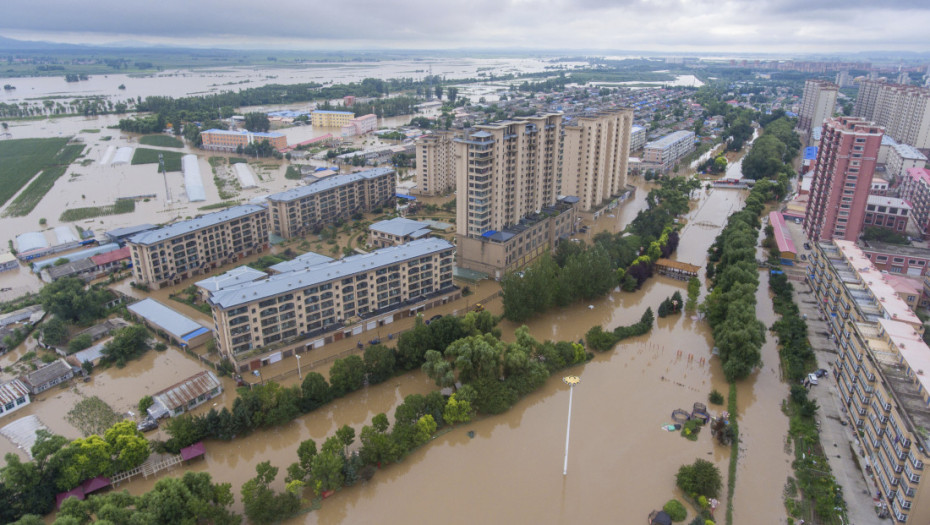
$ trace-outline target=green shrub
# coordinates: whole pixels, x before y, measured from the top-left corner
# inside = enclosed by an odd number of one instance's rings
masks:
[[[709,395],[709,402],[716,405],[722,405],[724,402],[724,397],[720,392],[715,389],[713,389]]]
[[[687,518],[687,511],[682,503],[675,499],[671,499],[663,507],[663,509],[670,517],[674,522],[680,522]]]

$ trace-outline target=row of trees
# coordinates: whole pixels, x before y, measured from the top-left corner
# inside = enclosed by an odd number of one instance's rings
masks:
[[[773,120],[763,120],[764,133],[755,142],[751,150],[746,154],[742,164],[742,172],[745,177],[753,180],[768,179],[786,183],[795,174],[789,163],[798,155],[801,144],[797,134],[793,131],[794,121],[782,116]]]
[[[563,242],[558,245],[554,257],[544,256],[521,272],[507,274],[502,280],[504,317],[515,322],[521,322],[554,306],[564,307],[580,299],[586,300],[602,296],[618,285],[627,292],[637,289],[652,275],[655,262],[660,258],[667,257],[677,249],[679,238],[673,219],[689,210],[689,193],[700,186],[700,182],[693,178],[675,177],[661,180],[660,187],[651,190],[646,199],[647,205],[623,232],[615,234],[603,232],[596,235],[591,246],[581,243]]]
[[[149,443],[136,428],[135,422],[126,420],[116,424],[104,432],[103,436],[95,435],[70,441],[62,436],[52,434],[46,430],[37,430],[37,439],[31,450],[33,461],[22,462],[17,454],[8,453],[5,457],[6,465],[0,472],[0,499],[7,504],[0,506],[0,521],[9,523],[27,514],[44,515],[52,510],[56,493],[73,489],[85,480],[100,476],[110,476],[115,473],[133,468],[143,463],[149,457]]]

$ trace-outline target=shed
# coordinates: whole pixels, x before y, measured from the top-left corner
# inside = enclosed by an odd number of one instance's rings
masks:
[[[45,366],[29,373],[25,375],[21,378],[24,384],[29,388],[30,392],[34,395],[49,389],[53,386],[69,380],[74,376],[74,372],[71,366],[63,359],[59,358]]]
[[[103,476],[97,476],[97,477],[86,480],[79,486],[82,488],[85,495],[98,491],[111,485],[111,481],[110,478]]]
[[[205,191],[200,171],[198,159],[197,155],[184,155],[182,158],[182,169],[184,176],[185,189],[190,202],[206,201]]]
[[[29,390],[21,380],[17,379],[0,384],[0,416],[5,415],[29,404],[31,400],[29,394]]]
[[[50,283],[62,278],[69,277],[88,277],[88,280],[93,278],[96,274],[97,265],[93,263],[92,259],[87,258],[65,263],[60,265],[48,266],[41,272],[43,280]]]
[[[128,310],[141,319],[143,323],[158,331],[165,333],[172,341],[183,347],[193,348],[204,343],[212,337],[212,331],[208,328],[153,299],[147,298],[143,300],[128,306]]]
[[[44,234],[40,232],[27,232],[20,234],[16,237],[17,251],[22,253],[44,248],[48,248],[49,244]]]
[[[203,456],[205,453],[205,448],[202,440],[189,446],[181,449],[180,453],[182,460],[186,461],[192,459]]]
[[[254,174],[250,166],[246,163],[235,163],[233,166],[240,184],[243,189],[253,188],[257,186]]]
[[[79,486],[69,491],[60,493],[56,495],[56,509],[60,509],[61,506],[64,501],[65,500],[70,497],[74,497],[80,500],[85,500],[85,494],[82,487]]]
[[[14,269],[18,267],[19,265],[18,261],[14,255],[8,251],[4,253],[0,253],[0,272]]]
[[[57,244],[62,244],[77,243],[79,240],[70,227],[66,226],[59,226],[54,228],[54,232],[57,240]]]
[[[167,416],[179,415],[193,408],[222,393],[223,387],[216,375],[210,369],[200,372],[153,395],[153,405],[147,410],[149,415],[156,419]]]

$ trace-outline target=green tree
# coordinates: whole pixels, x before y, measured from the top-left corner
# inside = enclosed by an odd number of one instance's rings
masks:
[[[334,397],[342,397],[348,393],[361,389],[364,383],[365,373],[365,366],[363,360],[358,356],[353,355],[345,358],[335,360],[330,370],[330,379],[331,389]]]
[[[116,471],[129,470],[142,464],[149,457],[149,449],[148,442],[137,428],[133,421],[125,420],[113,426],[104,433],[104,440],[110,445],[114,460],[114,467]]]
[[[317,494],[342,487],[345,480],[344,473],[345,459],[340,453],[329,450],[321,450],[318,454],[314,456],[311,462],[311,486]]]
[[[437,428],[437,424],[432,415],[426,414],[419,419],[416,424],[415,436],[414,440],[416,445],[423,445],[431,439]]]
[[[433,350],[426,351],[426,359],[421,368],[426,375],[435,381],[440,388],[455,387],[455,372],[452,363],[447,360],[440,352]]]
[[[470,421],[473,410],[469,401],[465,400],[458,400],[454,392],[449,398],[443,413],[443,418],[447,424],[453,425],[457,423]]]
[[[442,98],[443,88],[441,85],[436,85],[435,88],[435,94],[438,100]]]
[[[309,372],[305,376],[301,385],[301,394],[300,407],[303,412],[309,412],[327,403],[332,399],[332,393],[329,385],[324,377],[320,374],[316,372]]]
[[[53,316],[51,319],[42,325],[41,331],[43,342],[48,345],[58,345],[62,344],[67,340],[68,334],[68,330],[66,324],[58,316]]]
[[[348,447],[354,443],[356,435],[354,428],[344,424],[343,427],[339,428],[335,433],[336,437],[343,446],[343,452],[345,456],[348,456]]]
[[[140,414],[145,414],[150,407],[154,404],[153,398],[149,395],[145,395],[139,400],[137,407]]]
[[[364,358],[365,371],[370,385],[380,383],[388,379],[393,375],[395,364],[395,358],[393,350],[381,344],[371,345],[365,349]]]
[[[691,497],[702,496],[709,498],[713,498],[717,497],[722,486],[722,478],[719,469],[712,463],[703,459],[697,459],[692,465],[681,465],[676,476],[676,485]]]
[[[246,129],[252,132],[268,132],[270,128],[270,121],[265,113],[252,112],[245,115],[244,125]]]
[[[415,320],[414,327],[410,330],[401,334],[396,345],[397,355],[397,363],[405,370],[410,370],[422,365],[426,351],[433,348],[433,325],[436,325],[441,319],[429,326],[424,323],[422,317],[418,316]]]
[[[115,333],[113,339],[105,344],[101,352],[104,357],[109,361],[114,363],[119,367],[124,366],[126,362],[138,356],[146,350],[149,337],[148,331],[143,325],[133,325],[118,329]]]
[[[93,343],[91,336],[88,334],[79,334],[70,340],[68,344],[68,353],[74,353],[83,350],[90,347]]]
[[[276,493],[270,486],[278,474],[278,468],[271,466],[270,462],[266,461],[256,465],[256,476],[241,486],[241,493],[245,516],[253,523],[261,525],[273,523],[294,514],[299,509],[300,503],[299,498],[291,492]]]
[[[450,104],[454,106],[457,98],[458,92],[458,88],[453,86],[448,88],[447,93],[447,98]]]
[[[105,304],[111,299],[111,293],[104,288],[93,287],[85,288],[84,280],[68,277],[59,279],[43,287],[39,293],[39,299],[44,309],[66,322],[87,323],[102,316],[105,312]]]

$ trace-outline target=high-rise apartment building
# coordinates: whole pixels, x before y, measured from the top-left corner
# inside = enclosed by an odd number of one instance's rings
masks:
[[[574,224],[576,197],[560,198],[562,114],[545,114],[478,126],[455,140],[455,170],[457,194],[457,220],[458,266],[502,277],[506,272],[527,264],[540,255],[551,251],[560,236],[571,232]]]
[[[290,238],[303,234],[321,226],[329,225],[339,219],[344,219],[357,212],[366,212],[393,203],[396,193],[396,178],[394,170],[389,168],[377,168],[349,174],[331,176],[319,181],[305,186],[301,186],[268,196],[272,232],[285,238]]]
[[[814,241],[835,239],[856,240],[862,228],[865,210],[883,134],[882,128],[868,121],[853,117],[839,117],[826,121],[823,125],[822,137],[816,160],[804,225],[808,238]]]
[[[167,285],[177,284],[183,279],[199,274],[208,273],[211,269],[249,255],[261,252],[269,246],[269,232],[268,209],[254,205],[241,205],[131,236],[128,241],[131,253],[133,278],[138,283],[157,288]]]
[[[423,195],[438,196],[447,194],[455,190],[454,153],[453,132],[439,132],[417,138],[416,147],[417,192]]]
[[[577,117],[572,123],[563,126],[564,136],[562,152],[561,194],[575,196],[579,198],[578,208],[583,211],[591,211],[623,192],[626,185],[627,167],[630,149],[633,109],[617,109],[593,115]]]
[[[808,144],[812,129],[820,126],[824,121],[832,116],[835,108],[839,86],[830,82],[814,79],[806,80],[798,115],[799,115],[797,127],[802,136],[802,143]]]
[[[921,87],[870,81],[865,81],[860,84],[859,92],[854,110],[854,114],[884,127],[886,133],[900,143],[908,144],[919,149],[930,149],[930,89]]]

